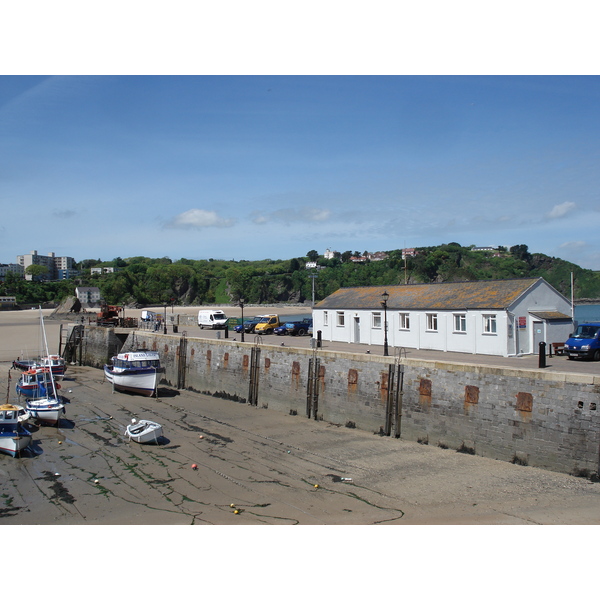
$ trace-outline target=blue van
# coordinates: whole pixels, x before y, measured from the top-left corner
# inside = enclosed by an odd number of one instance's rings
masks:
[[[600,361],[600,323],[595,322],[593,323],[586,323],[578,325],[576,330],[571,335],[569,339],[565,342],[564,353],[568,355],[569,360],[576,358],[588,358],[596,361]]]

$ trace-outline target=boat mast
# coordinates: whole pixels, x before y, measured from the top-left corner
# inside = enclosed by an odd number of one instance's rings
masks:
[[[48,357],[48,368],[52,385],[53,394],[56,399],[58,398],[57,390],[55,384],[54,375],[53,375],[51,362],[49,359],[49,353],[46,334],[45,329],[44,321],[41,307],[40,305],[40,318],[43,337],[44,346],[46,357]]]

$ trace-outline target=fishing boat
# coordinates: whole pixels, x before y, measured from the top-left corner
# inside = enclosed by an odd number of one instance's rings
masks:
[[[65,407],[58,394],[61,385],[56,383],[54,375],[50,366],[31,368],[21,376],[16,386],[18,395],[26,397],[26,409],[34,420],[43,424],[58,425],[61,417],[65,412]],[[43,317],[40,310],[40,318],[42,335],[46,356],[50,356],[48,349]]]
[[[126,433],[130,439],[138,443],[158,443],[159,438],[162,436],[162,426],[155,422],[147,420],[142,420],[138,421],[133,418],[131,424],[127,426]]]
[[[19,407],[11,404],[0,405],[0,451],[7,453],[14,457],[30,444],[32,437],[32,433],[19,422]]]
[[[112,364],[104,366],[105,377],[113,386],[114,390],[137,394],[149,397],[157,395],[158,374],[165,370],[160,364],[159,354],[155,351],[137,350],[119,354],[111,359]]]
[[[13,367],[22,371],[27,371],[38,368],[47,368],[51,369],[53,375],[56,380],[60,380],[64,377],[67,366],[64,358],[58,355],[50,355],[34,359],[22,359],[18,358],[13,361]]]
[[[41,423],[47,425],[58,425],[60,421],[61,416],[65,414],[65,406],[57,396],[49,396],[47,397],[34,399],[26,401],[26,407],[32,418]]]
[[[53,382],[53,376],[50,369],[46,368],[37,367],[24,372],[17,381],[16,390],[19,397],[24,396],[33,399],[46,397],[56,389],[60,389],[60,385]]]

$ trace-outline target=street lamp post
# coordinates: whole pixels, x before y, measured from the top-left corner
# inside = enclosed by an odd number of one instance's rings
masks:
[[[389,356],[388,349],[388,339],[387,332],[388,328],[387,319],[387,303],[389,296],[386,290],[382,295],[383,301],[382,299],[381,304],[384,309],[384,356]]]
[[[244,298],[240,298],[239,301],[239,305],[241,309],[241,319],[242,323],[241,324],[242,326],[241,331],[241,341],[243,342],[245,341],[244,334],[244,318],[243,314],[244,302]]]

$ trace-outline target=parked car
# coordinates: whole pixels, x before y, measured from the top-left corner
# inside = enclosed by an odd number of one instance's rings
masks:
[[[273,331],[274,334],[279,335],[286,335],[287,333],[287,328],[285,322],[278,327],[276,327]]]
[[[302,336],[312,332],[313,320],[312,318],[306,318],[301,321],[298,321],[286,323],[287,332],[291,335],[298,335]]]
[[[278,315],[264,315],[261,319],[256,325],[254,331],[258,334],[266,334],[273,333],[273,330],[281,325]]]
[[[242,329],[246,333],[252,333],[257,323],[262,319],[262,315],[258,315],[260,316],[255,316],[248,319],[243,322],[243,324],[237,325],[234,327],[234,331],[238,333],[242,333]]]
[[[600,360],[600,323],[596,322],[580,324],[565,343],[563,352],[567,355],[569,360],[576,358],[588,358],[596,361]]]

